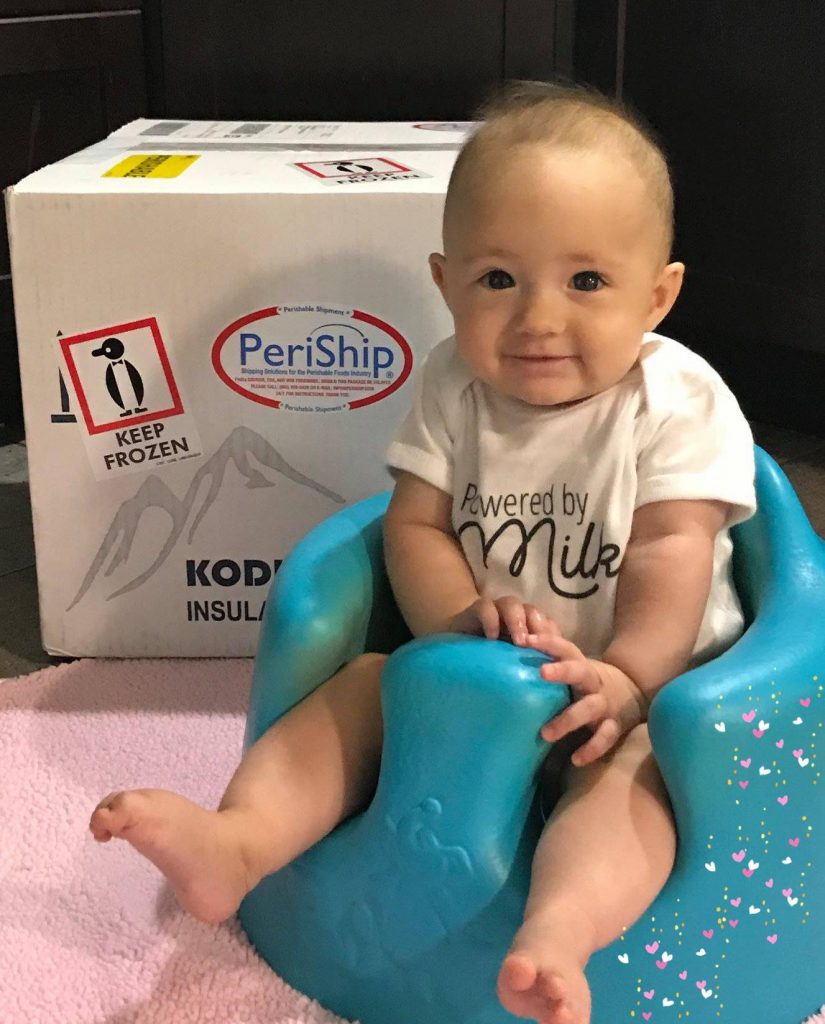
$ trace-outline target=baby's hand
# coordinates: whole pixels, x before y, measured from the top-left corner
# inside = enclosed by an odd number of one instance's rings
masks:
[[[570,686],[574,693],[574,702],[542,728],[541,735],[547,742],[556,742],[566,735],[586,726],[593,730],[593,734],[570,758],[575,766],[590,764],[606,754],[630,728],[642,721],[642,700],[639,691],[628,677],[613,666],[585,657],[573,643],[564,639],[555,623],[547,619],[538,630],[531,630],[526,645],[558,659],[542,666],[540,672],[545,681]]]
[[[533,605],[525,604],[515,597],[504,596],[496,599],[481,597],[468,608],[455,617],[451,625],[453,631],[474,634],[481,633],[489,639],[509,639],[517,646],[526,646],[528,634],[543,621],[547,621]]]

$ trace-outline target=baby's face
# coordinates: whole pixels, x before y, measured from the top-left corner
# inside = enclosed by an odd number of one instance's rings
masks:
[[[446,228],[445,255],[432,254],[431,269],[453,315],[458,349],[476,376],[500,391],[530,404],[548,406],[574,402],[605,390],[621,380],[637,361],[644,332],[653,329],[667,313],[681,288],[683,264],[664,266],[657,256],[656,216],[641,179],[628,161],[596,152],[561,151],[529,145],[503,156],[488,185],[463,198]]]

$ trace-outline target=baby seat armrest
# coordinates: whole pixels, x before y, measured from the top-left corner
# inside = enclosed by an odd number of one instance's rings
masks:
[[[245,745],[252,745],[273,723],[345,664],[366,650],[389,651],[410,637],[395,604],[383,564],[382,518],[389,500],[389,493],[382,493],[342,510],[315,527],[292,550],[277,574],[265,606],[258,650],[256,654]]]
[[[455,840],[478,848],[500,843],[508,847],[518,840],[535,790],[538,771],[549,748],[540,735],[542,725],[569,704],[569,688],[544,682],[538,671],[546,656],[505,642],[458,634],[440,634],[416,639],[399,648],[389,659],[382,675],[382,704],[385,726],[383,758],[376,805],[394,821],[432,796],[434,790],[455,795],[452,800],[440,799],[447,822],[453,819]],[[489,834],[493,823],[497,834]]]

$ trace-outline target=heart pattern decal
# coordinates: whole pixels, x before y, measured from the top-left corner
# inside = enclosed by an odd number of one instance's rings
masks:
[[[812,834],[809,809],[802,806],[808,787],[800,784],[819,778],[814,741],[821,726],[816,702],[823,697],[823,687],[814,676],[815,691],[795,701],[790,715],[781,715],[781,691],[772,691],[768,698],[752,697],[755,706],[733,718],[724,715],[721,695],[713,725],[714,743],[730,750],[728,774],[718,781],[729,804],[729,820],[737,822],[738,841],[733,847],[709,833],[703,861],[705,909],[692,917],[702,917],[691,935],[685,920],[666,926],[651,915],[634,926],[633,934],[643,937],[636,956],[630,943],[617,959],[628,971],[632,992],[628,1022],[634,1017],[648,1022],[675,1021],[708,1002],[724,1001],[724,968],[734,970],[734,965],[722,962],[733,958],[742,935],[757,939],[766,951],[791,945],[810,914],[805,909],[805,880],[816,876],[804,847]],[[772,827],[765,827],[766,815],[772,815]],[[691,980],[689,956],[696,970]],[[770,958],[762,967],[770,971]]]

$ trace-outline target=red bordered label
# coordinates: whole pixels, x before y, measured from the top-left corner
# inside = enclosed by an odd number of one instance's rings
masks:
[[[405,180],[430,177],[432,176],[388,157],[359,155],[349,158],[298,162],[292,165],[321,184],[333,186],[363,183],[372,183],[384,180]]]
[[[385,399],[403,385],[411,373],[413,358],[410,344],[397,328],[369,312],[327,304],[282,304],[257,310],[239,317],[220,332],[212,347],[212,365],[218,377],[230,388],[245,399],[276,409],[316,413],[359,409]]]
[[[81,414],[84,443],[96,477],[104,480],[120,473],[154,469],[161,465],[184,461],[202,454],[199,436],[192,417],[185,412],[181,395],[157,319],[149,317],[62,337],[59,342],[74,401]]]

